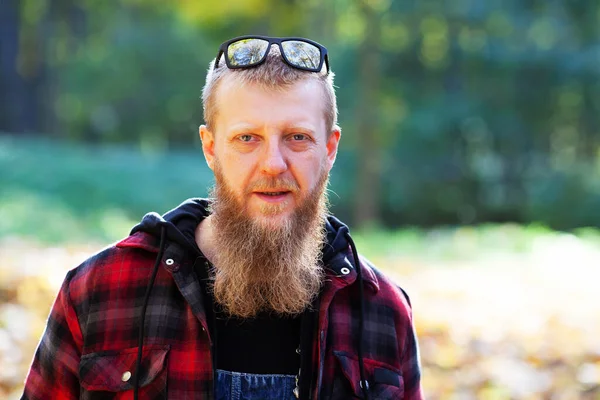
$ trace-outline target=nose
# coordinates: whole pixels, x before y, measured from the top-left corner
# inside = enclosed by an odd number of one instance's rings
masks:
[[[281,149],[279,141],[275,140],[267,143],[266,148],[263,154],[263,159],[261,165],[261,169],[263,173],[270,175],[279,175],[286,171],[288,168],[287,162]]]

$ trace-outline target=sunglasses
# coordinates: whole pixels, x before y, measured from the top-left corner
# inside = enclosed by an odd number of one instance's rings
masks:
[[[227,67],[231,69],[237,69],[254,67],[260,65],[265,61],[272,44],[278,45],[283,59],[291,67],[306,71],[315,72],[320,72],[324,62],[329,73],[329,62],[326,48],[318,43],[308,39],[296,37],[276,38],[277,37],[257,36],[242,36],[231,39],[221,44],[214,68],[217,68],[221,57],[224,53]]]

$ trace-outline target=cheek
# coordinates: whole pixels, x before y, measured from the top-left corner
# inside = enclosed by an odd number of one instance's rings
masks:
[[[323,174],[326,173],[327,165],[327,157],[325,156],[323,157],[316,157],[312,159],[308,160],[302,165],[301,165],[296,178],[299,184],[305,191],[310,192],[315,189]]]
[[[246,164],[244,159],[239,157],[226,157],[223,161],[223,174],[231,190],[237,193],[245,192],[249,184],[250,176],[250,168]]]

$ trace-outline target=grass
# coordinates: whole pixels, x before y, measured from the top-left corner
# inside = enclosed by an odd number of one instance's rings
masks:
[[[48,244],[99,242],[108,243],[127,235],[132,226],[148,211],[163,213],[190,197],[206,195],[206,189],[212,183],[212,173],[206,166],[200,149],[182,149],[159,153],[149,153],[129,146],[89,146],[54,141],[47,139],[10,136],[0,136],[0,237],[16,236]],[[395,231],[376,229],[361,231],[352,230],[363,254],[390,257],[413,257],[439,259],[468,259],[495,252],[528,252],[535,237],[555,234],[541,225],[522,226],[507,224],[457,227],[442,227],[430,230],[408,227]],[[576,234],[586,240],[600,244],[600,234],[597,229],[580,229]],[[335,193],[344,192],[334,182]]]
[[[15,235],[30,237],[48,243],[94,239],[102,241],[113,240],[127,233],[131,224],[148,211],[164,212],[190,197],[206,195],[206,188],[210,186],[212,177],[199,150],[180,150],[166,153],[146,153],[126,146],[98,147],[66,144],[44,139],[0,136],[0,232],[0,236]]]

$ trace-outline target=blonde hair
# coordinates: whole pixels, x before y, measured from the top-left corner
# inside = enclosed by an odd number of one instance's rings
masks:
[[[229,74],[242,84],[257,84],[269,90],[284,90],[303,79],[315,79],[321,82],[325,103],[324,115],[328,135],[337,123],[337,104],[333,82],[334,76],[333,72],[326,73],[322,71],[318,73],[300,70],[292,67],[283,60],[278,46],[272,45],[263,64],[256,67],[232,70],[228,68],[222,55],[216,70],[214,66],[216,58],[210,62],[202,97],[204,116],[204,121],[209,129],[214,129],[217,114],[216,95],[219,84]]]

